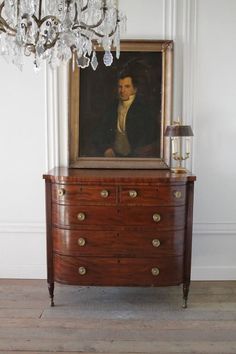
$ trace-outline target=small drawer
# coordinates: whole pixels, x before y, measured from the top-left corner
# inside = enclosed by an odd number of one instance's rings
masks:
[[[118,238],[119,234],[113,231],[92,230],[66,230],[57,228],[53,228],[52,232],[53,238],[53,248],[55,252],[65,255],[76,256],[109,256],[117,253],[120,248]]]
[[[54,275],[56,281],[67,284],[82,285],[131,286],[158,286],[177,285],[183,282],[183,257],[166,257],[153,259],[145,258],[140,259],[130,258],[105,258],[101,257],[97,258],[87,257],[73,257],[63,256],[55,254],[54,257]]]
[[[57,203],[64,204],[82,204],[86,205],[91,204],[116,204],[117,196],[116,187],[107,185],[101,186],[79,185],[70,185],[52,184],[52,200]]]
[[[70,205],[62,205],[53,203],[52,208],[52,221],[53,225],[65,226],[73,228],[74,226],[97,225],[115,225],[119,224],[120,218],[119,214],[119,210],[115,207],[111,206],[111,207],[102,206]]]
[[[133,225],[151,227],[155,228],[159,230],[173,230],[177,229],[184,228],[185,224],[185,206],[171,207],[167,207],[155,206],[156,207],[147,206],[143,207],[139,206],[135,207],[135,206],[125,207],[120,208],[120,219],[124,225]]]
[[[186,189],[185,185],[176,185],[174,186],[170,185],[142,186],[137,185],[133,186],[124,186],[120,187],[119,196],[120,203],[126,205],[157,205],[176,206],[185,204],[186,194]]]
[[[143,257],[143,255],[148,255],[148,257],[169,256],[179,256],[183,255],[184,251],[184,228],[183,230],[163,231],[124,231],[120,232],[118,237],[120,252],[119,254],[128,257]]]
[[[152,231],[147,232],[133,231],[120,231],[84,230],[66,230],[57,228],[53,228],[52,232],[53,238],[53,247],[54,251],[62,255],[75,256],[103,256],[108,257],[112,256],[141,257],[145,254],[149,257],[156,257],[162,255],[176,256],[183,255],[184,243],[184,230],[174,231],[164,231],[160,232]]]

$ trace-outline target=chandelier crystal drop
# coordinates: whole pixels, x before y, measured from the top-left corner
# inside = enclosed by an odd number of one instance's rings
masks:
[[[119,58],[120,52],[120,31],[125,30],[126,19],[125,15],[121,14],[118,8],[118,0],[4,0],[0,0],[0,53],[6,58],[22,69],[24,55],[29,56],[33,53],[35,67],[37,70],[45,59],[54,68],[60,65],[62,61],[68,62],[73,57],[73,59],[79,67],[84,68],[90,65],[95,71],[98,65],[98,61],[96,55],[96,50],[99,48],[104,50],[104,64],[107,66],[111,65],[113,60],[111,49],[115,47],[116,53],[116,57]]]

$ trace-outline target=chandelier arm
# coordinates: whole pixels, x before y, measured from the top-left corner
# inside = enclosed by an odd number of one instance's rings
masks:
[[[74,21],[75,23],[78,16],[78,7],[76,2],[75,4],[75,12]],[[88,4],[90,0],[87,0],[87,5],[84,6],[81,10],[81,12],[83,12],[87,10],[88,6]]]
[[[35,45],[33,44],[28,43],[25,45],[25,49],[29,47],[29,52],[31,53],[35,53],[36,52],[35,49]],[[30,54],[26,54],[26,49],[25,52],[24,52],[26,56],[30,56]]]
[[[87,25],[83,22],[82,21],[80,25],[79,22],[76,26],[76,24],[71,28],[73,29],[82,28],[84,28],[82,29],[87,28],[91,29],[96,28],[101,25],[105,18],[106,12],[106,10],[103,6],[103,9],[101,17],[99,21],[95,24],[91,25]]]
[[[59,35],[60,34],[57,34],[55,39],[53,40],[54,41],[49,44],[45,44],[45,46],[44,44],[45,50],[47,50],[53,47],[56,43],[58,39]]]
[[[87,10],[88,6],[88,4],[90,0],[87,0],[87,4],[81,9],[81,12],[83,12]]]
[[[39,29],[42,25],[43,23],[49,19],[54,19],[59,22],[61,22],[54,16],[45,16],[42,20],[38,19],[34,14],[32,17],[36,23]],[[59,35],[58,33],[56,36],[56,37],[52,43],[44,45],[45,49],[46,50],[52,48],[56,43],[58,39]],[[35,48],[35,44],[31,43],[26,43],[25,46],[27,49],[28,47],[31,53],[35,53],[36,52]],[[39,37],[39,31],[38,31],[36,40],[35,41],[37,44]]]
[[[17,32],[16,30],[9,26],[5,20],[0,16],[0,23],[2,24],[4,31],[5,32],[12,36],[14,36]],[[10,32],[6,31],[9,30]],[[10,33],[11,31],[13,33]]]
[[[20,9],[20,0],[17,0],[17,19],[19,17]]]
[[[41,20],[42,10],[42,0],[39,0],[39,20]]]
[[[90,1],[91,0],[87,0],[87,4],[81,9],[81,12],[83,12],[87,10],[88,9],[88,5]],[[103,4],[103,8],[106,7],[106,0],[102,0]]]
[[[78,29],[76,28],[81,28],[83,30],[88,30],[97,36],[101,38],[104,38],[106,35],[101,34],[98,32],[92,29],[87,26],[83,26],[77,25],[79,26],[75,28]],[[112,35],[116,32],[119,21],[117,21],[116,24],[115,28],[108,34],[108,37],[114,36]]]
[[[0,6],[0,24],[2,25],[3,31],[3,32],[7,33],[12,36],[16,34],[17,31],[8,25],[6,21],[2,16],[2,12],[4,5],[4,0],[3,2]],[[8,30],[13,33],[8,33],[8,31],[6,30]]]
[[[75,12],[74,21],[75,23],[78,16],[78,12],[77,3],[75,3]]]
[[[37,21],[36,20],[38,27],[41,27],[44,22],[51,19],[56,21],[61,24],[61,21],[55,16],[52,15],[48,15],[44,17],[40,20],[38,18]]]

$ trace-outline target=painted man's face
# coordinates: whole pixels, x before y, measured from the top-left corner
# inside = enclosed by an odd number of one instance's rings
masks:
[[[124,78],[119,80],[118,87],[119,98],[123,101],[129,100],[130,96],[136,94],[136,89],[133,85],[131,77],[126,77]]]

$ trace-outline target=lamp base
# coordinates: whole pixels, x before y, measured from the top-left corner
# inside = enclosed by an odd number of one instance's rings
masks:
[[[171,172],[177,174],[181,174],[188,173],[188,170],[186,168],[182,167],[173,167],[175,168],[171,168]]]

